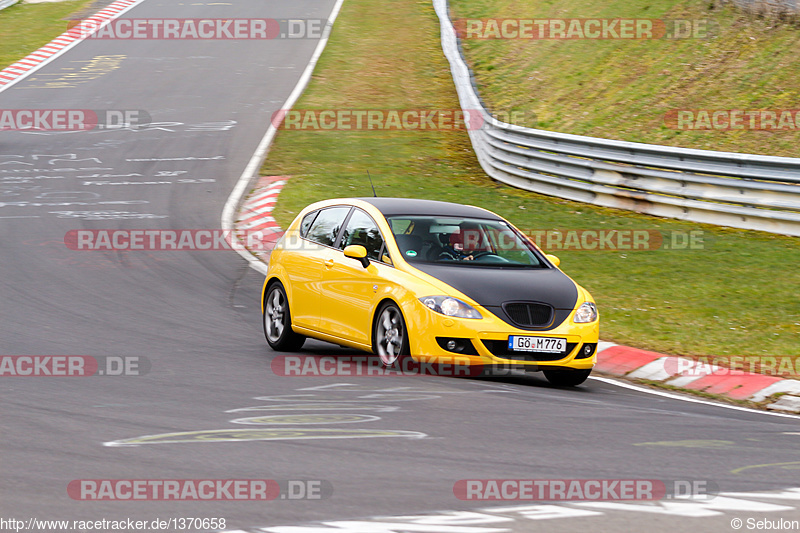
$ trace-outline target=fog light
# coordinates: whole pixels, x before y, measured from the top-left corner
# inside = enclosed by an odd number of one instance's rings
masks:
[[[575,358],[578,359],[586,359],[592,357],[596,351],[597,345],[596,343],[586,343],[582,347],[577,354]]]
[[[478,354],[469,338],[465,338],[436,337],[437,344],[443,349],[449,352],[464,355],[478,355]]]

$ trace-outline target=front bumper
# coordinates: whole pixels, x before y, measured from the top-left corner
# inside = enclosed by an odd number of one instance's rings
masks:
[[[504,366],[523,367],[529,370],[555,368],[592,369],[596,362],[596,349],[599,337],[599,320],[585,325],[572,322],[574,311],[557,327],[544,331],[519,329],[501,320],[484,308],[477,307],[483,319],[468,319],[448,317],[438,314],[419,303],[411,309],[405,309],[411,354],[414,359],[421,362],[446,361],[464,365]],[[566,354],[511,351],[507,348],[509,335],[521,335],[535,337],[554,337],[566,339],[567,345]],[[455,339],[458,351],[447,350],[446,346],[449,339]]]

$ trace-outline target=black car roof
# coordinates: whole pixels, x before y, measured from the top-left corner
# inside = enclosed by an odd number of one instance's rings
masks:
[[[471,206],[439,201],[402,198],[366,197],[357,199],[371,204],[376,208],[386,217],[402,215],[430,215],[449,216],[469,218],[478,218],[496,220],[503,220],[499,216],[486,210]]]

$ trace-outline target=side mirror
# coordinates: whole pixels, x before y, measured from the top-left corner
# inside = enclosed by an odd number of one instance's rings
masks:
[[[560,265],[560,260],[557,256],[549,254],[545,254],[545,256],[551,263],[557,267]]]
[[[364,268],[368,267],[370,263],[369,259],[367,257],[367,251],[365,247],[361,245],[349,245],[344,250],[344,255],[347,257],[359,260]]]

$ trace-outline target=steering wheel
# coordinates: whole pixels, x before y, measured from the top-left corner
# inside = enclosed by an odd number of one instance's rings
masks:
[[[437,260],[447,260],[454,261],[458,260],[458,258],[450,252],[445,250],[444,250],[439,253]]]
[[[473,260],[474,260],[487,255],[494,255],[493,252],[489,251],[482,251],[480,252],[472,253]]]

